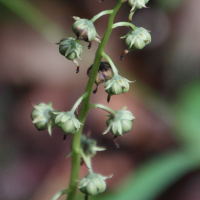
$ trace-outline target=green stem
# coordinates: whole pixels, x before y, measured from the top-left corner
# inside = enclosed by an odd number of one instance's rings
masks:
[[[120,22],[113,24],[113,29],[117,27],[123,26],[127,26],[133,28],[131,29],[135,30],[138,28],[136,26],[129,22]]]
[[[86,98],[88,94],[87,93],[86,91],[76,102],[72,108],[71,111],[72,112],[74,113],[76,109],[84,98]]]
[[[110,64],[113,71],[114,75],[118,75],[118,71],[110,57],[104,52],[103,51],[102,56],[106,58],[109,63]]]
[[[103,11],[93,17],[90,21],[94,23],[96,20],[104,15],[108,14],[112,14],[113,10],[105,10],[107,11]]]
[[[102,53],[103,53],[107,43],[112,31],[113,22],[116,14],[123,2],[123,0],[119,0],[109,18],[108,26],[105,34],[98,48],[90,75],[85,91],[88,95],[85,99],[83,99],[81,108],[79,113],[79,117],[78,118],[81,123],[84,124],[88,114],[90,107],[90,98],[92,93],[93,87],[95,80],[102,58]],[[83,127],[82,125],[81,128],[77,133],[73,135],[72,144],[72,156],[71,173],[69,189],[69,194],[68,192],[67,200],[74,200],[75,198],[76,191],[77,187],[77,180],[79,179],[80,159],[80,154],[79,156],[81,138]]]
[[[129,17],[129,21],[132,22],[132,17],[136,10],[135,8],[134,10],[130,12]]]
[[[110,108],[106,106],[99,104],[90,104],[90,108],[100,108],[108,112],[114,116],[116,115],[116,112]]]

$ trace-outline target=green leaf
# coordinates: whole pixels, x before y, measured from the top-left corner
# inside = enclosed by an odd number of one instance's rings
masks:
[[[183,88],[181,92],[179,93],[177,102],[174,108],[175,117],[173,123],[174,121],[174,126],[176,130],[178,133],[177,135],[178,139],[182,141],[185,145],[193,148],[195,145],[195,147],[199,147],[199,152],[200,150],[199,144],[200,142],[200,81],[196,81]]]
[[[190,157],[190,155],[184,152],[171,152],[150,161],[146,163],[141,167],[133,174],[129,177],[129,181],[120,188],[119,188],[114,191],[120,191],[106,196],[105,195],[101,198],[98,198],[98,200],[131,200],[129,199],[138,200],[150,200],[156,198],[160,194],[167,188],[191,170],[195,169],[195,168],[199,167],[200,163],[200,159],[196,160]]]

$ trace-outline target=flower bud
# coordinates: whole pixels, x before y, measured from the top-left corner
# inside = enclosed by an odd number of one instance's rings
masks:
[[[102,151],[106,149],[102,147],[98,147],[97,144],[97,142],[96,141],[92,139],[87,137],[86,135],[82,135],[81,138],[81,148],[83,152],[85,155],[86,156],[93,157],[96,153],[98,151]]]
[[[63,39],[58,43],[55,44],[59,44],[59,52],[68,59],[73,61],[73,62],[76,66],[77,67],[76,72],[77,74],[79,71],[80,66],[79,63],[75,60],[78,56],[79,59],[81,59],[80,56],[82,53],[83,44],[82,46],[79,42],[79,40],[77,40],[71,37],[67,37],[69,38],[65,38]]]
[[[80,120],[77,120],[73,112],[67,111],[69,112],[52,112],[57,115],[55,119],[55,122],[56,126],[60,127],[63,131],[65,133],[69,133],[74,134],[78,132],[80,128],[81,124],[82,125],[79,121]]]
[[[134,30],[127,32],[129,33],[124,36],[120,38],[126,38],[126,44],[129,49],[124,51],[125,52],[121,55],[120,59],[123,59],[123,56],[127,53],[134,49],[141,49],[145,47],[143,46],[145,46],[151,42],[151,36],[149,32],[145,29],[141,27],[133,31]]]
[[[114,75],[111,79],[106,82],[104,87],[106,92],[108,93],[108,97],[107,101],[109,102],[110,101],[110,97],[113,95],[117,95],[121,93],[126,93],[129,89],[129,83],[135,82],[133,81],[129,81],[128,79],[121,77],[123,76],[118,75]]]
[[[111,67],[109,63],[107,62],[101,62],[100,65],[97,76],[96,77],[95,81],[96,85],[96,89],[92,92],[95,93],[97,92],[98,85],[105,82],[113,77],[113,72]],[[90,76],[91,70],[93,66],[92,64],[91,67],[89,67],[87,71],[87,75]]]
[[[144,7],[146,8],[146,5],[144,4],[147,4],[149,0],[128,0],[128,4],[131,6],[132,6],[131,12],[136,9],[140,9]]]
[[[117,111],[116,112],[115,116],[109,114],[108,116],[109,118],[106,123],[108,128],[106,130],[103,134],[105,134],[110,131],[116,136],[118,136],[122,135],[127,132],[131,130],[133,122],[133,121],[135,118],[130,111],[128,111],[127,112],[126,107],[121,110]]]
[[[85,19],[82,19],[78,17],[72,17],[77,21],[73,24],[72,29],[73,31],[76,35],[78,39],[81,39],[87,42],[90,42],[94,40],[98,42],[100,42],[100,40],[93,23],[89,20]]]
[[[53,110],[52,105],[50,102],[48,105],[44,103],[40,103],[37,105],[35,105],[33,110],[31,114],[31,119],[32,117],[33,122],[38,130],[43,130],[48,129],[49,134],[51,135],[51,129],[54,125],[54,113],[53,115],[54,108]]]
[[[151,36],[149,32],[145,29],[141,27],[139,29],[138,27],[135,31],[131,31],[126,35],[120,38],[126,38],[126,44],[129,48],[130,50],[137,49],[141,49],[145,47],[143,46],[145,46],[151,42]]]
[[[92,172],[91,172],[83,178],[80,182],[79,184],[79,188],[81,192],[87,195],[94,195],[104,192],[106,188],[106,184],[105,180],[108,178],[111,178],[111,176],[109,177],[104,177],[99,174],[96,174]]]
[[[65,38],[61,40],[58,44],[59,44],[59,52],[68,59],[71,60],[73,60],[78,57],[80,60],[80,56],[82,53],[83,44],[82,46],[79,42],[79,41],[71,37],[67,37],[69,38]]]

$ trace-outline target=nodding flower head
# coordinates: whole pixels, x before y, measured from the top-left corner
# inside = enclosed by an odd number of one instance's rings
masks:
[[[145,47],[145,46],[151,42],[151,36],[149,32],[144,28],[140,27],[133,31],[127,32],[129,33],[124,36],[120,38],[126,38],[126,45],[128,46],[129,50],[137,49],[141,49]]]
[[[121,39],[126,38],[126,44],[128,48],[128,50],[124,50],[124,51],[120,58],[122,60],[124,55],[131,51],[135,49],[141,49],[143,48],[151,42],[151,36],[149,32],[145,29],[141,27],[135,30],[129,31],[125,36],[121,37]]]
[[[51,103],[47,104],[43,103],[39,103],[38,105],[35,105],[33,110],[31,114],[31,119],[32,117],[33,122],[38,130],[43,130],[48,129],[49,134],[51,135],[51,129],[54,125],[54,116],[53,112],[54,110]]]
[[[126,110],[126,107],[121,110],[115,112],[117,113],[114,116],[110,114],[108,116],[109,118],[106,123],[108,128],[106,130],[103,134],[105,134],[110,131],[116,136],[120,136],[127,132],[131,130],[133,122],[133,121],[135,118],[131,112]]]
[[[136,9],[140,9],[144,7],[146,8],[146,5],[144,4],[147,4],[149,0],[128,0],[128,4],[132,7],[131,11],[135,10]]]
[[[82,135],[81,138],[81,148],[83,152],[86,155],[84,156],[93,157],[96,153],[98,151],[104,151],[105,149],[106,148],[100,147],[97,146],[97,142],[96,141],[92,139],[87,137],[86,135]]]
[[[103,177],[102,175],[93,173],[94,172],[91,172],[88,174],[80,181],[79,186],[78,186],[81,192],[87,195],[94,195],[104,192],[106,188],[106,184],[105,180],[112,177],[113,176],[107,177]]]
[[[66,37],[68,38],[64,38],[58,43],[59,45],[59,52],[68,59],[71,60],[75,60],[73,59],[79,58],[80,60],[80,56],[82,53],[83,44],[82,46],[79,42],[80,41],[71,37]]]
[[[113,71],[109,63],[107,62],[101,62],[99,68],[95,81],[96,85],[96,89],[92,92],[95,93],[97,92],[98,85],[102,83],[104,83],[113,77]],[[87,73],[87,74],[89,77],[93,66],[93,65],[92,65],[88,68]]]
[[[85,19],[82,19],[78,17],[73,17],[76,21],[74,23],[72,27],[73,32],[76,34],[77,38],[81,39],[87,42],[92,42],[94,40],[98,42],[100,42],[100,40],[95,28],[94,24],[89,20]]]
[[[113,74],[112,68],[111,67],[109,63],[107,62],[101,62],[99,68],[98,73],[96,77],[95,82],[97,85],[103,83],[112,78]],[[87,75],[90,76],[91,70],[93,66],[92,64],[88,69],[87,71]]]
[[[128,79],[124,78],[121,76],[117,74],[118,75],[114,75],[111,79],[106,82],[104,87],[106,92],[108,93],[108,97],[107,101],[109,102],[110,101],[110,97],[113,95],[117,95],[121,93],[126,93],[129,89],[129,83],[135,82],[133,81],[129,81]]]
[[[65,133],[69,133],[74,134],[78,132],[80,128],[81,124],[82,125],[72,112],[68,111],[69,112],[54,112],[54,114],[58,115],[56,116],[55,121],[56,126],[60,127],[63,131]]]

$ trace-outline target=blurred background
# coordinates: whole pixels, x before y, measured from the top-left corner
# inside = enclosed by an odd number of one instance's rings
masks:
[[[111,133],[102,136],[102,132],[106,129],[106,112],[97,109],[90,110],[83,133],[91,132],[91,138],[96,139],[99,145],[107,148],[106,152],[100,152],[92,159],[94,172],[107,176],[113,174],[112,178],[107,180],[107,191],[103,194],[91,199],[118,200],[167,200],[171,199],[182,200],[200,200],[200,194],[199,186],[200,182],[200,82],[200,14],[199,10],[200,0],[150,0],[146,9],[137,10],[133,18],[133,23],[137,26],[151,30],[152,42],[142,50],[135,50],[126,55],[121,62],[119,58],[122,52],[126,49],[125,41],[119,38],[129,31],[129,27],[121,27],[114,29],[105,51],[112,59],[116,65],[120,74],[130,80],[137,80],[131,86],[128,93],[112,96],[109,106],[106,101],[107,95],[101,85],[96,95],[92,95],[91,102],[104,104],[114,109],[121,109],[126,105],[136,118],[131,131],[118,139],[121,148],[116,149]],[[98,45],[95,41],[89,51],[86,46],[80,60],[80,72],[76,74],[74,64],[59,54],[57,43],[64,37],[70,36],[75,37],[71,29],[73,22],[72,16],[90,19],[101,11],[114,8],[117,0],[106,0],[100,4],[95,0],[72,0],[0,0],[0,163],[0,200],[49,200],[57,192],[67,188],[70,175],[70,159],[64,158],[70,150],[71,136],[67,136],[67,141],[63,143],[63,135],[61,129],[53,128],[53,137],[49,136],[47,131],[37,131],[32,122],[30,116],[34,104],[52,102],[54,109],[66,111],[70,110],[76,100],[83,94],[87,80],[86,70],[93,62]],[[114,21],[128,21],[128,15],[131,7],[126,2],[120,9]],[[108,16],[106,15],[94,22],[98,33],[102,38],[107,26]],[[87,174],[87,168],[83,166],[80,173],[80,179]],[[82,194],[78,193],[77,199],[85,199]],[[61,196],[61,200],[66,198]]]

